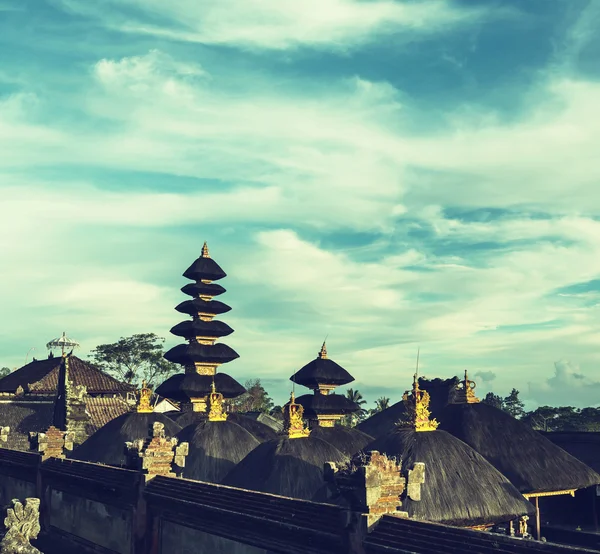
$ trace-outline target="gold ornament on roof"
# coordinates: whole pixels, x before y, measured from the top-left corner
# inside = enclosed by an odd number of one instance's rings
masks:
[[[320,359],[328,359],[328,356],[326,346],[326,342],[324,341],[320,351],[319,350],[318,357]]]
[[[417,374],[414,374],[413,385],[412,391],[406,391],[402,397],[407,413],[407,417],[403,424],[419,432],[436,430],[439,424],[435,419],[430,419],[430,409],[429,411],[430,396],[427,391],[421,391],[419,388]]]
[[[292,392],[289,403],[283,408],[284,423],[283,432],[289,439],[309,437],[310,432],[305,426],[303,418],[304,409],[302,405],[296,403],[294,392]]]
[[[137,407],[137,413],[152,413],[153,409],[151,405],[151,401],[152,391],[148,386],[145,380],[142,382],[142,386],[140,390],[139,399]]]
[[[201,253],[201,257],[206,258],[210,258],[210,256],[208,246],[206,240],[203,245]]]
[[[224,399],[223,394],[216,392],[215,383],[213,378],[211,389],[208,399],[209,410],[208,419],[210,421],[227,421],[228,414],[224,412],[223,407],[223,401]]]
[[[454,392],[454,396],[452,402],[458,404],[464,404],[479,403],[480,401],[475,395],[474,390],[476,387],[476,383],[468,378],[467,370],[465,369],[464,380],[458,383],[455,388]]]

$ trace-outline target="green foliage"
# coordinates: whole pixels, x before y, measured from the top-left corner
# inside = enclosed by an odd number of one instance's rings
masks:
[[[10,368],[6,367],[2,367],[1,369],[0,367],[0,378],[1,378],[5,377],[11,373],[11,372]]]
[[[483,400],[484,403],[491,405],[508,413],[519,420],[525,413],[524,404],[519,397],[519,391],[513,388],[510,394],[503,398],[491,392],[488,393]]]
[[[375,408],[369,410],[369,416],[373,415],[382,411],[383,411],[389,407],[390,399],[391,398],[385,397],[381,397],[375,401]]]
[[[522,420],[530,425],[533,429],[543,431],[580,431],[593,432],[600,431],[600,408],[585,408],[581,409],[572,407],[558,407],[542,406],[533,411],[526,413]]]
[[[153,333],[144,333],[121,338],[115,343],[100,345],[91,351],[91,361],[108,373],[125,382],[138,385],[144,380],[151,386],[157,386],[169,376],[179,371],[179,367],[163,358],[164,351],[163,346],[165,339]]]
[[[260,379],[254,379],[246,382],[245,387],[247,392],[240,396],[230,401],[231,410],[237,412],[261,412],[269,414],[274,410],[274,405],[273,401],[262,385]]]
[[[508,396],[504,398],[503,403],[503,409],[508,413],[519,420],[525,413],[524,407],[524,403],[520,400],[519,396],[519,392],[517,389],[513,388],[511,392]]]
[[[366,418],[368,414],[367,410],[361,407],[366,404],[366,400],[365,400],[360,392],[351,388],[347,390],[346,397],[351,401],[355,403],[360,407],[359,411],[349,415],[345,416],[342,420],[342,424],[348,426],[353,427],[355,426]]]

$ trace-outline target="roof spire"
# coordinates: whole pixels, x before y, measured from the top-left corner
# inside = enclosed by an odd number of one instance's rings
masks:
[[[290,396],[290,402],[283,407],[284,424],[283,433],[290,439],[309,437],[310,431],[304,427],[303,414],[304,410],[303,406],[295,402],[295,395],[293,391]]]
[[[206,240],[203,245],[201,253],[201,257],[206,258],[210,258],[210,256],[208,246]]]
[[[223,394],[216,392],[215,382],[213,376],[211,387],[211,392],[208,397],[208,405],[209,409],[208,420],[211,421],[227,421],[228,414],[224,412],[223,407]]]
[[[430,419],[430,412],[429,407],[430,397],[428,391],[421,391],[419,388],[417,373],[414,373],[412,392],[406,391],[402,398],[406,408],[407,419],[401,422],[401,426],[413,428],[416,432],[428,431],[432,431],[436,430],[439,424],[435,419]]]
[[[66,431],[67,422],[68,400],[68,392],[70,384],[69,373],[69,358],[63,354],[63,356],[59,367],[57,389],[57,393],[54,406],[53,422],[53,426],[61,430]]]
[[[141,389],[140,390],[139,398],[137,406],[137,413],[152,413],[153,409],[150,402],[151,401],[152,391],[148,386],[145,380],[143,380]]]
[[[324,341],[320,350],[318,354],[318,358],[321,359],[328,359],[328,356],[326,346],[326,341]]]
[[[464,404],[479,403],[480,401],[475,395],[474,390],[476,387],[476,383],[468,378],[468,373],[465,369],[464,379],[456,385],[452,399],[452,403],[459,404]]]

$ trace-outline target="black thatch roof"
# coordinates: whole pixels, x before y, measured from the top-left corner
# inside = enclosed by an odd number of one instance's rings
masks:
[[[304,407],[304,418],[314,417],[319,414],[327,415],[328,414],[347,414],[357,412],[360,408],[358,405],[344,396],[339,394],[329,394],[325,395],[320,393],[308,394],[296,398],[296,402]]]
[[[231,307],[219,301],[215,300],[206,301],[199,298],[194,298],[194,299],[181,302],[175,309],[181,313],[184,313],[195,317],[198,313],[212,314],[217,315],[231,311]]]
[[[440,427],[471,446],[507,477],[522,493],[543,492],[584,488],[596,484],[600,484],[600,475],[535,431],[525,423],[518,420],[501,410],[484,403],[475,404],[449,404],[439,416]]]
[[[185,427],[177,436],[180,442],[189,442],[189,453],[186,458],[183,473],[185,478],[208,482],[219,483],[240,461],[261,443],[245,429],[228,419],[227,421],[210,421],[206,420]]]
[[[571,431],[567,432],[542,432],[541,434],[553,443],[591,468],[595,471],[600,473],[600,433],[596,432],[578,432]]]
[[[0,427],[10,427],[10,431],[8,437],[8,442],[2,445],[8,448],[18,450],[29,450],[30,445],[29,440],[29,432],[45,432],[52,424],[54,409],[54,402],[13,401],[0,401]]]
[[[0,380],[0,392],[15,393],[19,386],[27,393],[43,395],[56,394],[62,357],[54,357],[44,360],[34,361],[16,370]],[[122,394],[132,390],[132,386],[119,381],[88,363],[70,354],[69,359],[69,377],[72,385],[85,385],[87,390],[88,394]]]
[[[355,380],[350,373],[332,360],[328,358],[317,357],[303,367],[290,377],[290,380],[294,382],[310,388],[315,388],[320,384],[327,384],[339,386],[347,384]]]
[[[310,436],[323,440],[336,448],[345,455],[352,456],[365,448],[370,443],[375,439],[355,428],[348,427],[341,425],[336,425],[333,427],[323,427],[319,426],[312,429]]]
[[[458,526],[469,526],[505,522],[526,514],[533,514],[533,507],[506,478],[480,455],[464,443],[444,431],[417,432],[411,429],[396,429],[395,431],[377,439],[366,447],[365,451],[376,450],[401,461],[403,471],[410,469],[418,462],[425,463],[425,482],[421,487],[421,501],[414,501],[408,497],[402,507],[412,518]]]
[[[373,415],[357,425],[358,429],[376,438],[384,435],[394,430],[398,422],[404,419],[406,415],[403,401],[399,401],[388,408]],[[425,378],[419,378],[419,386],[421,390],[426,390],[430,395],[430,403],[429,407],[432,418],[440,419],[440,413],[447,404],[448,400],[448,396],[453,387],[459,382],[458,378],[454,377],[452,378],[443,380],[438,378],[430,380]]]
[[[307,500],[324,501],[326,497],[326,486],[324,480],[323,469],[324,463],[330,461],[340,463],[345,463],[349,459],[333,446],[318,438],[310,436],[296,439],[281,438],[263,443],[247,455],[223,480],[221,484],[252,490]]]
[[[222,343],[218,343],[213,345],[205,345],[196,343],[178,345],[172,348],[164,354],[164,358],[172,362],[183,365],[190,364],[194,362],[213,363],[226,363],[239,357],[239,355],[230,347]]]
[[[243,428],[256,438],[261,443],[270,440],[276,439],[278,435],[276,431],[267,425],[256,419],[244,414],[234,412],[228,414],[227,421],[238,425]],[[207,420],[207,412],[195,412],[190,410],[182,412],[167,412],[166,415],[178,423],[183,428],[192,425],[196,425]]]
[[[174,335],[188,338],[200,336],[207,337],[221,337],[229,335],[235,331],[230,326],[223,322],[216,320],[206,321],[199,319],[194,319],[196,320],[182,322],[174,326],[170,331]]]
[[[201,282],[197,283],[189,283],[182,287],[181,290],[184,294],[194,297],[197,297],[201,295],[210,296],[212,297],[220,295],[226,292],[226,289],[220,285],[216,283],[204,283]]]
[[[183,274],[184,277],[196,281],[206,280],[215,281],[226,277],[226,274],[223,270],[212,258],[209,257],[199,256]]]
[[[69,457],[76,460],[92,462],[121,467],[127,466],[127,458],[125,448],[125,443],[139,439],[152,438],[152,425],[156,422],[164,423],[166,436],[172,437],[181,431],[181,427],[167,416],[160,413],[144,413],[130,412],[113,419],[93,434],[82,444],[73,450]]]
[[[163,382],[156,390],[156,394],[175,401],[188,402],[193,398],[197,398],[205,396],[211,392],[213,378],[216,390],[226,398],[234,398],[246,392],[246,389],[234,379],[225,373],[218,372],[214,376],[208,375],[200,375],[196,373],[184,373],[173,375]]]

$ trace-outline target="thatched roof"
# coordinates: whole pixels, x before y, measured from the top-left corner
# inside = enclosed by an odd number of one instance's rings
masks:
[[[226,273],[223,270],[212,258],[204,256],[199,256],[183,274],[184,277],[196,281],[200,281],[204,280],[215,281],[226,277]]]
[[[365,451],[376,450],[401,461],[403,473],[419,462],[425,463],[425,482],[421,487],[421,501],[414,501],[409,498],[403,503],[402,509],[408,512],[411,518],[460,526],[469,526],[505,522],[520,516],[533,513],[533,507],[506,478],[480,455],[468,446],[448,433],[441,431],[417,432],[411,429],[397,429],[392,432],[375,440],[366,447]]]
[[[308,500],[322,501],[326,500],[326,487],[323,474],[323,465],[328,461],[343,463],[349,459],[333,446],[318,438],[310,436],[296,439],[281,438],[263,443],[247,455],[225,478],[221,483],[231,486]]]
[[[184,402],[188,402],[193,398],[203,397],[207,395],[211,392],[212,384],[214,379],[216,390],[226,398],[234,398],[246,392],[245,388],[229,375],[218,371],[214,376],[208,375],[201,375],[195,373],[182,373],[171,376],[156,388],[156,394],[175,401]]]
[[[217,315],[229,312],[232,308],[225,303],[215,300],[206,301],[199,298],[194,298],[191,300],[185,300],[175,307],[175,310],[190,315],[195,316],[199,313],[205,313]]]
[[[597,472],[600,472],[600,432],[584,432],[566,431],[564,432],[546,432],[540,433],[546,438]]]
[[[296,398],[296,402],[304,407],[304,417],[309,418],[314,417],[320,414],[326,415],[331,414],[346,414],[353,413],[361,409],[355,402],[350,400],[345,396],[333,393],[327,394],[315,393],[317,394],[306,394]]]
[[[405,410],[404,403],[399,401],[388,408],[373,415],[357,425],[358,429],[376,438],[384,435],[394,430],[398,422],[404,419],[406,415]],[[448,400],[448,396],[453,387],[459,382],[458,378],[454,377],[449,379],[441,379],[437,378],[433,379],[419,378],[419,389],[427,391],[430,395],[430,403],[429,407],[432,418],[440,419],[440,413],[447,404]]]
[[[165,359],[174,363],[185,365],[195,362],[212,363],[226,363],[240,357],[232,348],[225,344],[221,343],[217,343],[213,345],[206,345],[198,343],[176,345],[164,354]]]
[[[170,332],[174,335],[188,338],[200,336],[217,337],[223,337],[231,334],[235,331],[231,327],[222,321],[214,320],[206,321],[199,319],[192,320],[186,320],[174,326]]]
[[[207,283],[199,282],[197,283],[189,283],[183,286],[180,290],[185,294],[194,297],[198,297],[202,295],[213,297],[220,295],[226,292],[226,289],[222,286],[216,283]]]
[[[324,358],[318,357],[302,367],[302,368],[289,378],[294,382],[310,388],[314,388],[321,384],[327,384],[340,386],[355,381],[350,373],[341,366],[329,358]]]
[[[341,425],[336,425],[333,427],[324,427],[318,426],[312,429],[310,436],[321,439],[330,444],[346,455],[351,456],[357,453],[363,449],[374,440],[372,437],[355,428],[348,427]]]
[[[42,395],[52,395],[56,394],[62,357],[58,356],[44,360],[34,361],[16,370],[0,380],[0,392],[15,393],[19,386],[27,393]],[[101,394],[122,394],[133,390],[133,386],[121,382],[85,361],[75,356],[69,355],[69,377],[72,385],[86,385],[87,393],[92,395]]]
[[[166,436],[172,437],[181,431],[181,427],[167,416],[160,413],[144,413],[130,412],[113,419],[97,431],[71,453],[70,458],[83,461],[93,462],[122,467],[127,466],[127,458],[125,448],[125,443],[139,439],[152,438],[152,423],[159,422],[164,424]]]
[[[518,420],[501,410],[484,403],[475,404],[449,404],[439,415],[440,429],[444,429],[469,445],[482,455],[511,481],[523,493],[544,492],[584,488],[596,484],[600,484],[600,475],[535,431],[525,423]]]
[[[253,417],[239,413],[228,413],[227,422],[234,423],[238,425],[247,431],[257,439],[260,443],[277,438],[277,432],[269,426]],[[192,425],[196,425],[207,420],[207,412],[183,411],[185,412],[167,412],[166,415],[175,421],[183,428]]]
[[[259,446],[260,442],[246,430],[228,419],[227,421],[211,421],[205,420],[199,423],[190,425],[184,428],[177,436],[180,442],[189,442],[189,453],[186,459],[182,477],[203,481],[218,483],[250,452]]]

